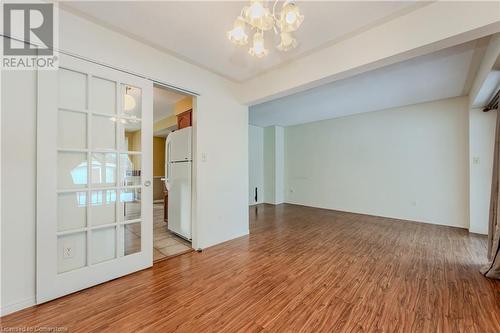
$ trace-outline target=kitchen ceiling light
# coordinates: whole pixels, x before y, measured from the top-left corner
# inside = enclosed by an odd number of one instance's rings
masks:
[[[133,88],[127,87],[126,88],[126,92],[124,96],[124,109],[125,111],[129,111],[135,108],[136,104],[134,97],[128,94],[128,91],[132,89]]]
[[[246,45],[248,41],[248,36],[246,32],[246,26],[248,25],[249,29],[254,31],[253,44],[249,51],[250,54],[260,58],[268,54],[268,50],[264,46],[264,32],[273,29],[276,35],[280,34],[280,42],[276,47],[281,51],[287,51],[295,48],[298,44],[296,39],[292,36],[291,32],[296,31],[303,22],[304,18],[295,2],[291,0],[284,1],[282,5],[279,14],[276,10],[279,0],[274,1],[272,12],[266,6],[267,1],[257,0],[250,0],[250,6],[244,7],[234,23],[233,28],[227,34],[229,40],[237,45]]]

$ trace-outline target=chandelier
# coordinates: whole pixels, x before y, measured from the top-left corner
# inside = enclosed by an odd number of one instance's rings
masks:
[[[239,16],[237,17],[231,30],[227,32],[228,39],[235,44],[240,46],[248,44],[248,36],[246,31],[247,25],[251,31],[253,31],[252,45],[249,50],[249,54],[256,57],[261,58],[267,55],[268,51],[264,45],[264,32],[268,31],[272,29],[276,35],[280,35],[280,42],[276,47],[281,51],[287,51],[297,46],[297,40],[293,37],[292,32],[296,31],[300,26],[304,19],[294,1],[288,0],[282,2],[280,13],[275,10],[280,1],[276,0],[273,5],[272,12],[266,6],[267,1],[257,0],[251,0],[250,5],[243,8]]]

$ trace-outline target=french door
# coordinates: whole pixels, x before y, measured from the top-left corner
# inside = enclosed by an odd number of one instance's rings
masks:
[[[38,71],[37,152],[37,304],[134,272],[152,265],[152,121],[153,83],[139,77],[66,55],[61,55],[59,71]]]

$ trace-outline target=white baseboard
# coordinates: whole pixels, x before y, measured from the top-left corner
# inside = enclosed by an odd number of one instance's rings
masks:
[[[8,304],[0,308],[0,316],[4,316],[21,310],[32,306],[36,305],[36,298],[34,297],[29,297],[29,298]]]
[[[253,206],[265,203],[263,200],[259,200],[258,202],[249,203],[249,206]]]
[[[479,230],[474,228],[469,228],[469,233],[471,233],[479,235],[486,235],[487,237],[488,233],[488,232],[483,230]]]
[[[195,250],[202,249],[206,249],[213,246],[217,245],[233,240],[237,238],[243,237],[247,235],[249,235],[249,229],[244,230],[246,231],[239,232],[234,234],[228,235],[223,239],[212,242],[205,244]]]
[[[341,212],[354,214],[363,215],[374,217],[379,217],[397,220],[409,222],[413,222],[429,224],[443,226],[451,227],[468,230],[467,226],[461,225],[457,225],[446,223],[435,222],[427,220],[412,218],[414,217],[403,216],[399,216],[383,214],[375,212],[358,211],[354,210],[348,210],[338,207],[333,207],[321,205],[317,205],[310,203],[295,202],[291,201],[284,202],[287,204],[299,206],[329,210]]]

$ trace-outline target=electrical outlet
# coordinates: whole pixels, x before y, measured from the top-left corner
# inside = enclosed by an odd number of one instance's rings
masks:
[[[208,153],[204,152],[201,154],[201,158],[202,162],[207,162],[208,158],[207,154]]]
[[[477,165],[480,164],[480,158],[478,157],[473,157],[472,160],[473,164]]]
[[[74,257],[73,247],[70,245],[65,244],[63,247],[63,258],[65,259],[69,259]]]

